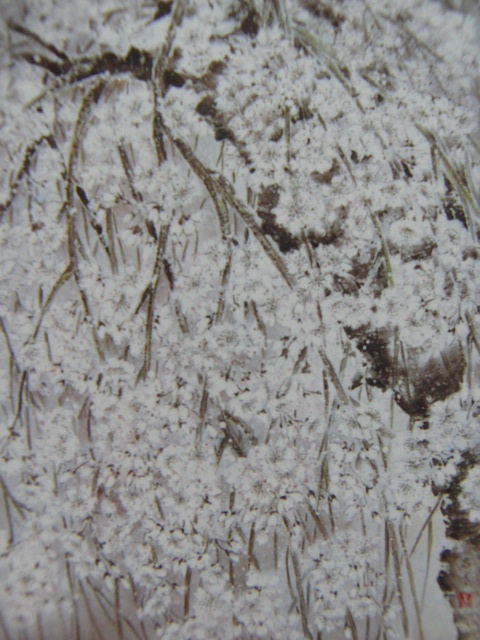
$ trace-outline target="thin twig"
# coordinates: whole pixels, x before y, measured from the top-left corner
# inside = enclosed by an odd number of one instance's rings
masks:
[[[207,388],[207,376],[205,376],[204,379],[199,411],[199,420],[197,426],[195,437],[196,442],[198,447],[200,443],[201,438],[207,409],[209,396]]]
[[[306,638],[313,640],[313,637],[309,629],[308,624],[307,613],[305,599],[302,586],[300,568],[297,556],[295,552],[290,548],[290,555],[292,559],[296,583],[297,590],[299,601],[303,632]]]
[[[325,352],[322,347],[318,347],[318,350],[321,357],[323,363],[328,372],[329,376],[333,383],[337,392],[339,400],[344,404],[349,404],[349,399],[341,383],[339,378],[336,373],[332,363]]]
[[[215,319],[215,321],[217,324],[221,321],[225,307],[225,302],[226,288],[231,269],[232,257],[232,253],[231,246],[229,246],[226,261],[225,266],[223,270],[222,275],[220,286],[220,292]]]
[[[428,581],[433,542],[433,525],[431,520],[428,524],[428,532],[427,553],[427,557],[425,573],[425,577],[422,591],[421,602],[421,608],[423,609],[426,592]]]
[[[115,601],[115,605],[116,627],[118,640],[123,640],[123,631],[121,610],[120,599],[119,580],[117,577],[115,580],[114,595]]]
[[[2,488],[4,499],[5,510],[8,524],[9,528],[9,544],[12,544],[14,541],[14,534],[13,521],[9,501],[10,501],[17,511],[22,518],[25,519],[24,511],[30,511],[29,507],[18,501],[12,494],[8,488],[2,476],[0,474],[0,484]]]
[[[171,53],[176,30],[183,18],[185,10],[185,0],[176,0],[171,13],[171,17],[167,33],[161,50],[155,62],[152,67],[153,106],[152,131],[152,135],[159,165],[163,163],[167,158],[164,140],[164,125],[161,113],[161,104],[166,92],[166,87],[164,77],[164,73],[170,62]]]
[[[436,501],[427,518],[423,524],[417,536],[414,544],[408,555],[411,558],[413,555],[422,536],[425,529],[432,519],[434,515],[441,503],[444,497],[443,494],[440,494]]]
[[[191,568],[187,567],[185,578],[185,582],[184,605],[184,616],[187,617],[189,612],[190,591],[192,572]]]
[[[25,387],[28,383],[28,374],[27,370],[23,370],[21,377],[17,397],[17,408],[13,422],[9,429],[10,435],[15,435],[14,429],[17,422],[20,418],[22,412],[23,406],[23,400]]]
[[[230,205],[240,216],[260,243],[267,254],[289,286],[293,288],[293,279],[289,274],[283,260],[269,241],[257,223],[252,212],[235,194],[232,185],[221,175],[215,176],[211,171],[207,170],[187,144],[179,138],[175,137],[163,121],[162,116],[158,114],[160,125],[171,141],[181,153],[192,169],[204,184],[212,200],[219,219],[223,238],[230,239],[231,233],[226,204]]]
[[[141,202],[143,200],[142,196],[136,189],[134,185],[133,171],[125,147],[124,142],[121,140],[117,147],[121,162],[123,168],[126,176],[130,191],[133,197],[137,202]]]
[[[251,526],[249,537],[247,557],[248,567],[249,569],[253,565],[257,570],[261,570],[257,559],[254,553],[255,529],[255,522],[253,522]]]
[[[166,90],[164,79],[164,72],[167,68],[170,62],[173,43],[176,31],[183,19],[186,7],[186,0],[175,0],[171,15],[167,33],[161,50],[153,66],[152,73],[152,79],[157,93],[163,98]]]
[[[213,202],[219,221],[222,235],[222,239],[227,240],[231,238],[231,231],[227,208],[224,200],[220,195],[219,189],[216,180],[195,155],[190,147],[180,139],[173,136],[167,127],[164,124],[163,127],[168,135],[196,175],[201,179]]]
[[[376,229],[380,239],[383,254],[385,260],[388,278],[388,283],[390,287],[394,287],[393,272],[388,247],[383,235],[380,222],[373,210],[370,214],[371,219]]]
[[[113,214],[111,208],[107,208],[105,216],[106,218],[106,229],[108,240],[108,242],[113,273],[117,273],[118,269],[118,262],[115,249],[115,240]]]
[[[346,609],[346,618],[347,624],[351,632],[351,634],[352,640],[357,640],[359,639],[358,632],[354,617],[353,616],[349,608],[347,606]]]
[[[15,370],[17,373],[21,370],[17,360],[10,340],[7,332],[5,324],[2,317],[0,317],[0,329],[3,333],[8,351]]]
[[[59,290],[70,278],[73,274],[73,266],[70,262],[59,276],[55,282],[46,299],[40,311],[39,317],[33,333],[29,341],[34,342],[37,337],[44,317],[46,313],[51,305],[56,294]]]
[[[48,42],[41,37],[40,36],[23,25],[20,24],[13,20],[9,20],[7,24],[10,29],[16,32],[26,36],[46,49],[65,62],[69,62],[69,59],[67,55],[52,44]]]
[[[406,563],[410,586],[414,603],[416,617],[420,640],[424,640],[424,635],[421,616],[421,613],[417,595],[414,577],[409,555],[407,551],[403,534],[401,530],[399,530],[400,539]]]
[[[324,539],[327,540],[328,538],[328,533],[320,518],[318,514],[312,506],[308,503],[307,502],[307,507],[311,516],[314,521],[317,528]]]
[[[153,324],[153,319],[155,298],[164,264],[163,260],[169,232],[170,224],[165,224],[160,227],[160,232],[158,236],[156,256],[151,282],[145,290],[136,312],[137,312],[146,300],[147,305],[147,309],[145,325],[145,335],[143,364],[136,380],[145,379],[150,369],[151,361],[151,347]]]
[[[80,592],[84,600],[87,611],[97,638],[102,638],[102,635],[98,626],[91,606],[82,583],[80,579],[78,583],[80,588]]]
[[[32,159],[36,153],[41,144],[46,141],[52,149],[58,149],[54,138],[51,134],[47,136],[42,136],[34,141],[26,148],[20,168],[16,172],[12,185],[10,189],[10,193],[6,200],[2,205],[0,202],[0,219],[5,212],[11,205],[16,195],[20,183],[24,176],[29,174]]]
[[[393,526],[389,521],[387,523],[393,556],[396,580],[397,588],[397,592],[401,607],[401,614],[403,627],[405,636],[408,637],[409,633],[408,617],[403,590],[403,582],[401,570],[401,560],[395,533]]]
[[[9,497],[5,489],[3,482],[2,481],[2,486],[4,502],[4,506],[8,527],[9,534],[8,539],[8,544],[11,545],[14,541],[14,533],[13,522],[8,499]]]
[[[79,640],[80,636],[79,618],[78,611],[78,601],[76,595],[75,597],[73,578],[71,574],[70,564],[66,553],[65,555],[65,567],[73,608],[73,619],[75,631],[75,640]]]

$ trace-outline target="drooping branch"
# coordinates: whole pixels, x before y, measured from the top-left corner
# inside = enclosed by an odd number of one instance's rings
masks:
[[[58,149],[54,137],[51,135],[42,135],[42,136],[28,145],[25,151],[21,165],[17,171],[13,180],[9,195],[4,203],[0,203],[0,220],[11,205],[17,193],[20,183],[26,174],[28,176],[32,160],[41,145],[45,142],[47,142],[51,149]]]
[[[166,37],[161,50],[153,66],[152,73],[152,78],[155,95],[159,98],[163,98],[166,90],[164,74],[169,64],[172,53],[172,48],[175,34],[183,19],[186,7],[186,0],[175,0]]]
[[[157,242],[156,256],[151,281],[143,293],[140,301],[135,312],[138,313],[143,304],[146,302],[147,306],[145,325],[145,338],[144,345],[143,364],[138,375],[137,380],[144,380],[149,372],[151,363],[151,348],[155,299],[161,275],[165,269],[164,262],[164,256],[167,243],[170,224],[165,224],[161,226]]]
[[[56,46],[47,41],[43,38],[23,25],[20,24],[13,20],[8,20],[7,26],[13,31],[26,36],[46,49],[62,60],[65,63],[69,63],[70,61],[68,57],[64,52],[59,50]]]
[[[75,182],[74,174],[77,166],[81,142],[84,135],[87,121],[93,105],[97,102],[106,83],[105,79],[100,79],[87,93],[82,102],[75,125],[67,164],[66,177],[66,198],[60,210],[59,218],[66,213],[67,239],[67,246],[69,261],[65,268],[55,282],[42,307],[34,330],[30,340],[35,341],[45,314],[51,305],[56,294],[59,290],[73,275],[79,291],[81,301],[87,317],[92,318],[87,295],[81,284],[79,271],[76,245],[78,240],[75,225],[75,217],[74,204],[75,192],[74,188]],[[92,321],[92,334],[99,357],[103,357],[96,332]]]
[[[154,105],[152,123],[152,134],[159,164],[162,164],[166,158],[166,152],[164,144],[161,110],[162,102],[165,95],[167,86],[166,82],[165,73],[169,64],[172,52],[172,47],[176,31],[184,16],[186,0],[176,0],[174,4],[166,37],[160,53],[152,66],[152,71],[151,76],[153,92],[153,99]]]
[[[230,239],[230,228],[226,204],[230,205],[239,215],[261,245],[267,255],[290,287],[294,287],[294,282],[282,258],[265,235],[256,221],[253,213],[248,206],[237,197],[231,184],[222,175],[216,175],[205,167],[186,143],[174,134],[164,122],[162,116],[158,114],[161,127],[170,140],[179,151],[195,173],[203,182],[211,198],[218,216],[222,232],[223,239]]]
[[[59,290],[70,278],[73,274],[73,266],[70,262],[58,277],[51,289],[42,307],[34,330],[30,339],[31,343],[35,341],[37,337],[44,317],[46,313],[51,305],[56,294]]]
[[[225,307],[225,302],[226,288],[228,281],[231,269],[232,255],[232,251],[231,246],[229,246],[224,268],[222,274],[220,285],[220,292],[215,319],[215,321],[217,324],[221,321]]]

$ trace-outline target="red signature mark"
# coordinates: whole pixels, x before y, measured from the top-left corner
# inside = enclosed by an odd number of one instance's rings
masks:
[[[459,608],[469,608],[473,606],[473,597],[472,593],[464,592],[459,592],[458,595],[458,604]]]

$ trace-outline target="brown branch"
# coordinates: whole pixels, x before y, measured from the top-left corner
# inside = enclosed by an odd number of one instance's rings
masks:
[[[86,316],[90,319],[94,343],[99,357],[103,360],[103,355],[98,336],[95,329],[87,295],[82,286],[79,272],[76,245],[78,239],[75,227],[74,196],[74,173],[77,167],[81,142],[85,132],[87,121],[93,107],[98,101],[106,83],[106,79],[99,79],[90,89],[84,97],[80,107],[74,129],[67,166],[66,187],[67,196],[61,210],[67,213],[67,246],[69,258],[69,263],[64,271],[65,277],[73,275],[78,288],[80,297]]]
[[[271,244],[255,220],[253,215],[247,206],[237,198],[232,187],[223,176],[218,176],[216,183],[219,192],[227,203],[234,208],[262,246],[265,252],[282,276],[289,287],[293,288],[294,282],[288,271],[282,258]]]
[[[221,441],[218,449],[216,453],[217,463],[217,465],[219,465],[224,452],[229,443],[230,437],[226,434],[225,434]]]
[[[115,600],[115,607],[116,627],[118,640],[123,640],[124,634],[123,635],[122,619],[120,607],[120,597],[119,584],[119,580],[117,577],[115,580],[114,598]]]
[[[2,317],[0,317],[0,329],[4,335],[5,340],[8,351],[16,372],[20,372],[20,367],[17,360],[11,343],[8,334]]]
[[[393,554],[394,565],[397,588],[397,593],[401,607],[401,611],[402,623],[405,635],[407,638],[409,634],[408,616],[405,601],[403,587],[403,582],[401,568],[401,559],[394,528],[392,522],[387,522],[387,526],[389,531],[389,537]]]
[[[170,61],[175,33],[183,18],[185,10],[185,0],[176,0],[173,8],[167,33],[161,51],[152,67],[151,77],[153,89],[153,99],[154,105],[152,123],[152,135],[159,165],[167,159],[163,135],[164,131],[164,125],[162,116],[160,111],[162,100],[165,96],[166,90],[165,73]]]
[[[32,65],[41,67],[56,76],[61,76],[71,69],[71,63],[67,62],[60,63],[38,53],[34,54],[30,52],[21,52],[19,56]]]
[[[347,606],[346,611],[346,624],[350,630],[351,634],[352,640],[359,640],[358,632],[354,617],[353,616],[349,608]]]
[[[399,529],[399,534],[402,547],[403,551],[409,579],[412,596],[414,603],[417,624],[420,640],[425,640],[423,629],[421,612],[416,589],[414,577],[409,555],[407,551],[405,541],[401,529]]]
[[[67,55],[52,44],[45,40],[40,36],[26,27],[20,24],[13,20],[9,20],[7,24],[11,30],[26,36],[32,40],[39,44],[46,49],[65,62],[69,63],[69,59]]]
[[[73,274],[73,267],[70,262],[57,279],[49,293],[41,309],[39,317],[33,333],[29,341],[34,342],[37,337],[44,317],[52,303],[55,295],[62,286],[64,284],[68,281]]]
[[[9,534],[8,539],[8,544],[11,545],[14,541],[14,530],[12,517],[9,504],[8,495],[2,482],[3,495],[4,501],[4,506],[8,527]]]
[[[181,153],[192,169],[204,184],[213,202],[220,223],[223,239],[229,239],[231,235],[226,203],[234,208],[252,232],[289,286],[293,288],[293,280],[289,274],[283,260],[269,241],[257,223],[252,212],[235,194],[233,188],[223,176],[214,176],[211,171],[207,170],[188,145],[179,138],[174,136],[158,114],[164,132]]]
[[[156,255],[152,278],[150,283],[142,295],[141,301],[137,307],[136,314],[145,301],[147,302],[147,309],[145,327],[145,336],[143,364],[136,380],[145,379],[150,369],[151,361],[151,347],[153,324],[153,318],[155,297],[158,287],[161,273],[164,268],[164,264],[163,260],[169,232],[169,223],[161,226],[158,238]]]
[[[14,542],[14,533],[13,520],[10,507],[9,500],[18,512],[22,518],[25,518],[23,511],[31,511],[28,507],[20,502],[12,495],[5,482],[2,476],[0,474],[0,484],[2,488],[4,500],[4,504],[5,510],[8,526],[9,534],[8,543],[11,544]]]
[[[117,145],[117,149],[120,157],[121,163],[125,173],[132,197],[138,202],[141,202],[143,199],[141,194],[135,189],[133,177],[133,172],[125,147],[124,143],[122,141]]]
[[[227,208],[224,200],[220,195],[216,180],[195,155],[190,147],[179,138],[175,138],[169,129],[163,123],[163,128],[173,143],[177,148],[195,173],[203,183],[213,202],[219,221],[223,241],[231,238],[231,231]]]
[[[209,396],[207,388],[207,378],[205,375],[203,386],[201,399],[200,403],[199,414],[199,421],[197,425],[196,431],[195,438],[197,445],[200,443],[202,431],[203,430],[208,404]]]
[[[189,612],[190,589],[191,583],[192,571],[190,567],[187,567],[185,578],[185,583],[184,606],[184,616],[187,617]]]
[[[164,73],[168,66],[171,58],[172,48],[176,30],[183,20],[186,4],[185,0],[176,0],[173,8],[167,33],[160,53],[153,66],[152,73],[152,78],[154,85],[154,92],[159,98],[164,97],[166,88],[165,86]]]
[[[64,61],[60,63],[44,56],[40,56],[27,52],[22,52],[19,56],[31,64],[42,67],[50,73],[56,76],[56,80],[50,83],[47,89],[30,101],[27,106],[32,106],[47,94],[60,90],[66,86],[72,86],[94,77],[105,76],[105,78],[128,73],[137,79],[146,82],[151,80],[153,60],[150,52],[131,47],[125,56],[121,57],[109,50],[95,57],[85,57],[71,61]]]
[[[228,281],[229,275],[231,270],[232,254],[231,247],[229,247],[228,253],[225,266],[222,275],[220,286],[220,292],[215,319],[215,321],[217,324],[221,321],[225,307],[225,302],[226,288]]]
[[[244,433],[251,444],[256,445],[258,444],[258,439],[254,432],[248,423],[238,417],[227,411],[222,411],[222,419],[226,422],[230,421],[232,423],[238,426]]]
[[[80,588],[80,592],[84,600],[88,615],[92,623],[93,630],[94,630],[97,638],[102,638],[102,634],[95,618],[91,605],[84,588],[83,584],[80,579],[78,582]]]
[[[154,93],[154,113],[152,121],[152,135],[159,165],[160,165],[167,159],[163,134],[163,119],[159,111],[159,106],[156,93]]]
[[[111,264],[112,272],[115,272],[114,266],[114,262],[111,255],[110,247],[105,237],[101,223],[98,221],[96,212],[92,211],[86,194],[83,188],[77,184],[76,189],[76,193],[83,206],[82,211],[87,213],[87,219],[88,223],[94,230]],[[88,235],[86,228],[86,234]]]
[[[21,415],[23,407],[23,399],[25,386],[28,382],[28,371],[24,370],[21,376],[18,394],[17,401],[17,408],[15,416],[12,424],[9,429],[10,435],[18,435],[14,430],[15,426]]]
[[[10,194],[7,199],[3,204],[0,204],[0,218],[11,205],[16,195],[20,183],[24,176],[28,174],[30,169],[32,159],[36,153],[41,144],[46,141],[52,149],[58,149],[53,135],[46,136],[42,136],[26,147],[21,166],[17,171],[10,190]]]
[[[107,604],[112,609],[114,609],[115,605],[98,587],[94,585],[89,577],[87,577],[86,582],[90,587],[98,602],[109,621],[113,627],[117,628],[116,621],[107,609]],[[131,621],[126,615],[120,612],[121,619],[138,639],[142,640],[140,635]],[[105,558],[102,553],[103,560],[112,566],[113,564]]]
[[[318,350],[324,365],[334,385],[338,395],[339,400],[344,404],[349,404],[349,399],[331,362],[326,353],[323,349],[319,347]]]
[[[308,640],[313,640],[313,636],[312,636],[308,626],[307,610],[306,605],[305,599],[301,582],[301,577],[300,568],[297,556],[295,552],[290,548],[290,555],[292,559],[297,590],[301,616],[303,633]]]
[[[106,213],[106,229],[108,240],[111,261],[113,273],[116,273],[118,270],[118,262],[115,249],[114,232],[113,216],[111,208],[107,208]]]
[[[87,121],[92,109],[93,105],[97,103],[106,84],[106,79],[99,79],[89,90],[84,97],[76,120],[72,139],[67,166],[67,200],[69,207],[73,207],[74,197],[73,186],[74,172],[77,166],[81,141],[84,135]]]
[[[328,533],[319,516],[315,509],[308,503],[307,502],[307,507],[311,516],[315,523],[320,533],[325,540],[329,539],[328,538]]]
[[[260,568],[257,558],[254,553],[255,531],[255,522],[253,522],[251,526],[249,537],[248,546],[247,558],[248,568],[249,568],[253,565],[259,572]]]

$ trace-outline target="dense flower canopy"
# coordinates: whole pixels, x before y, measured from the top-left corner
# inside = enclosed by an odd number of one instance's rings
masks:
[[[256,638],[425,637],[419,605],[423,576],[414,578],[408,548],[412,517],[420,518],[413,536],[439,505],[435,495],[452,480],[463,452],[480,444],[477,375],[479,344],[475,326],[479,282],[480,149],[478,141],[478,23],[475,17],[433,0],[272,0],[175,2],[26,0],[6,6],[0,37],[0,340],[1,476],[5,525],[1,535],[1,629],[12,638],[23,631],[32,638],[49,629],[63,637]],[[474,469],[465,488],[463,508],[479,518]]]

